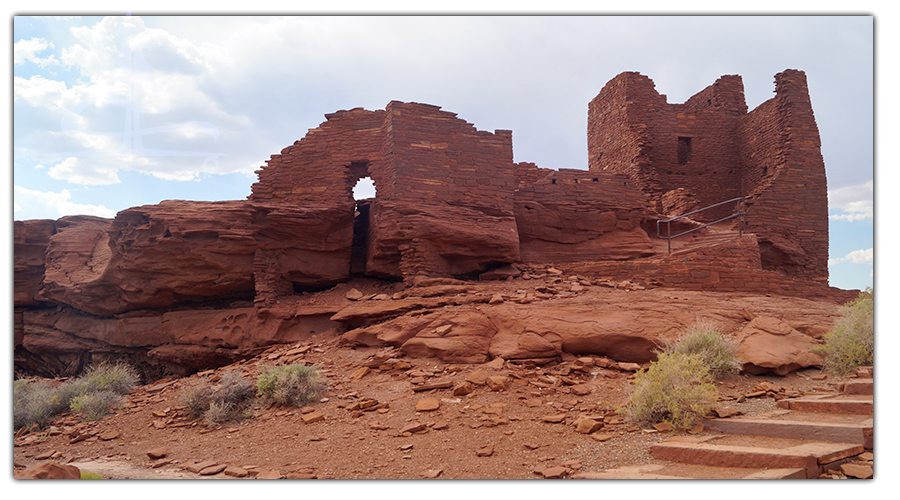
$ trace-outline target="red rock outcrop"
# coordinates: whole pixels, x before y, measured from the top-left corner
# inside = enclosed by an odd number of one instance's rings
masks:
[[[772,373],[782,376],[802,368],[823,366],[824,356],[811,350],[820,343],[815,339],[802,333],[783,321],[770,317],[756,317],[738,332],[736,340],[741,344],[736,356],[742,361],[742,371],[753,374]]]
[[[649,286],[717,292],[750,292],[844,301],[856,294],[827,287],[827,212],[819,142],[803,72],[789,70],[776,76],[776,97],[748,114],[739,77],[727,75],[683,104],[668,105],[643,75],[625,72],[608,83],[589,106],[589,170],[553,170],[513,161],[511,131],[482,131],[438,106],[392,101],[382,110],[340,110],[266,162],[247,200],[214,202],[169,201],[123,210],[112,219],[87,216],[15,223],[14,336],[17,372],[72,375],[97,357],[128,357],[149,373],[182,373],[227,363],[276,343],[297,341],[318,333],[348,329],[347,343],[396,346],[411,356],[432,356],[454,362],[482,362],[492,358],[523,359],[585,353],[641,364],[653,358],[656,341],[684,326],[694,316],[680,309],[644,310],[582,303],[536,304],[532,297],[571,297],[581,292],[528,292],[511,303],[452,284],[418,287],[428,278],[532,279],[520,269],[551,262],[560,269],[595,279],[639,282]],[[750,233],[739,239],[675,256],[662,255],[654,227],[664,212],[679,213],[734,196],[746,196]],[[381,300],[351,302],[345,297],[317,304],[330,287],[365,276],[381,279]],[[377,196],[357,203],[351,192],[357,180],[371,177]],[[688,228],[730,209],[724,208],[680,224]],[[806,321],[804,333],[822,329],[818,321]],[[748,366],[769,368],[765,361],[750,361]],[[747,335],[748,349],[760,335]],[[780,367],[804,362],[778,360]]]

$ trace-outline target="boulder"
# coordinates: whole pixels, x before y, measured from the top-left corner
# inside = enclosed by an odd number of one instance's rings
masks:
[[[16,474],[16,479],[80,479],[81,474],[80,469],[74,466],[61,464],[54,462],[45,462],[37,465],[30,466],[20,473]]]
[[[785,322],[771,317],[757,316],[740,330],[736,337],[739,347],[736,357],[742,362],[742,371],[753,374],[773,373],[782,376],[802,368],[823,366],[824,359],[822,355],[814,352],[810,349],[819,344],[816,340],[798,331]]]

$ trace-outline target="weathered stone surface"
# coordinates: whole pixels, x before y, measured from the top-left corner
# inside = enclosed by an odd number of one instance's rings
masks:
[[[147,454],[150,459],[156,460],[165,457],[168,453],[166,447],[158,447],[148,451]]]
[[[266,207],[242,201],[213,202],[166,201],[159,204],[133,208],[120,212],[114,220],[92,217],[64,218],[57,222],[57,232],[50,239],[46,255],[46,268],[41,296],[46,300],[66,304],[95,315],[104,316],[133,309],[167,307],[178,303],[232,297],[251,297],[255,294],[254,274],[261,258],[278,267],[285,282],[308,286],[337,283],[350,277],[342,261],[349,258],[352,235],[352,213],[349,207]]]
[[[433,398],[429,398],[427,399],[419,400],[416,404],[415,411],[420,412],[429,411],[433,411],[437,410],[440,406],[440,400]]]
[[[814,339],[794,329],[788,324],[774,318],[758,316],[742,328],[735,339],[741,344],[735,357],[742,361],[742,371],[757,374],[771,372],[782,376],[801,368],[822,366],[824,359],[822,355],[814,352],[810,349],[818,344]]]
[[[76,466],[60,464],[55,462],[46,462],[28,467],[23,471],[16,474],[16,479],[80,479],[80,471]]]

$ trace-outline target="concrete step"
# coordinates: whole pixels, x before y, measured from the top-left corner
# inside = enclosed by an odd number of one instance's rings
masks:
[[[792,439],[805,439],[831,442],[859,444],[870,451],[873,447],[873,422],[871,418],[861,422],[845,422],[841,423],[808,421],[781,420],[742,418],[740,419],[726,419],[706,420],[702,422],[707,428],[720,431],[724,433]]]
[[[840,414],[859,415],[873,415],[873,400],[872,396],[859,395],[824,395],[822,396],[807,396],[799,398],[785,399],[781,400],[776,403],[777,407],[794,411],[807,412]]]
[[[817,478],[826,466],[832,466],[835,462],[852,457],[864,452],[863,446],[858,444],[843,443],[810,442],[784,447],[768,447],[740,446],[699,442],[669,440],[664,442],[654,444],[651,448],[651,454],[655,459],[716,467],[739,467],[751,469],[803,469],[807,479]]]

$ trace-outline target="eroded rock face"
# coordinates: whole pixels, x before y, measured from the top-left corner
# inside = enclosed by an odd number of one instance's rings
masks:
[[[399,278],[417,276],[447,276],[479,273],[487,270],[492,264],[517,262],[519,258],[519,238],[513,213],[501,211],[487,213],[472,208],[442,204],[433,205],[385,202],[376,199],[370,210],[370,236],[365,274],[376,277]]]
[[[798,369],[810,367],[822,367],[824,359],[822,355],[812,351],[811,348],[819,344],[815,339],[802,333],[783,321],[770,317],[756,317],[741,329],[736,339],[740,344],[737,356],[742,362],[742,370],[752,374],[772,373],[783,376]]]
[[[274,268],[281,286],[290,290],[294,285],[313,287],[328,286],[349,278],[349,259],[352,236],[352,209],[348,207],[267,207],[241,201],[215,202],[166,201],[160,204],[133,208],[120,212],[114,220],[91,217],[66,217],[57,222],[57,232],[49,240],[46,252],[46,268],[41,295],[42,300],[65,304],[98,316],[106,316],[134,309],[171,307],[176,304],[233,298],[253,298],[259,288],[269,284],[266,279]]]

